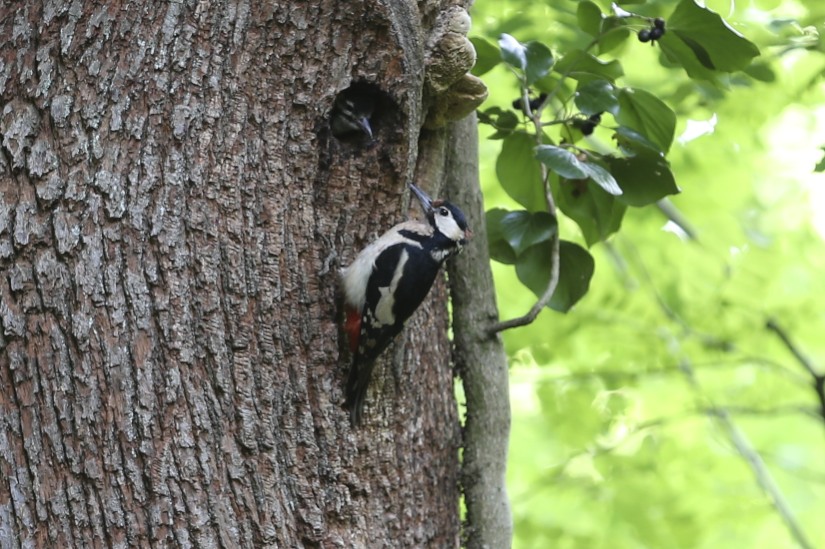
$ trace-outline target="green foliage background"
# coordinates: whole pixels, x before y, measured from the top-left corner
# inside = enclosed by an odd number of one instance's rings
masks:
[[[766,323],[771,318],[786,331],[820,374],[825,374],[825,181],[819,167],[825,143],[825,107],[824,2],[776,0],[709,1],[705,4],[762,51],[747,70],[707,82],[662,59],[662,46],[640,43],[633,34],[600,58],[620,60],[625,74],[617,82],[649,91],[676,111],[676,139],[667,156],[680,193],[669,198],[696,234],[695,241],[679,233],[656,206],[628,207],[617,233],[602,243],[593,243],[572,219],[561,217],[557,230],[563,239],[575,242],[594,256],[595,270],[587,293],[566,315],[545,308],[534,324],[503,333],[511,364],[512,432],[508,479],[516,530],[515,548],[742,548],[825,547],[825,425],[810,375]],[[495,45],[503,32],[523,43],[534,40],[547,45],[557,59],[572,48],[582,48],[593,38],[581,29],[577,1],[477,0],[472,11],[475,35]],[[482,181],[487,209],[523,209],[503,190],[498,176],[530,178],[528,160],[504,169],[495,166],[503,141],[487,139],[496,131],[481,126]],[[537,297],[516,279],[513,265],[493,263],[502,320],[526,313]],[[513,74],[501,63],[482,76],[491,93],[481,111],[496,105],[506,110],[520,93]],[[669,19],[678,1],[621,4],[626,10]],[[760,482],[775,482],[775,500]],[[756,475],[754,463],[766,465],[766,475]],[[602,13],[610,14],[609,2],[597,1]],[[697,128],[708,133],[690,138]]]

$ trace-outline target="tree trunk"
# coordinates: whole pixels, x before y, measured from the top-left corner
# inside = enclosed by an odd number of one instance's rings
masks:
[[[486,228],[483,222],[484,210],[478,178],[478,140],[475,116],[451,126],[451,147],[447,156],[448,190],[452,199],[463,204],[475,227],[475,242],[449,266],[452,299],[455,363],[462,379],[467,408],[464,429],[461,480],[466,510],[466,548],[471,549],[508,549],[512,543],[513,527],[505,481],[510,427],[509,374],[505,351],[499,334],[489,335],[488,330],[499,318],[487,242]]]
[[[406,181],[442,169],[419,155],[419,135],[432,97],[425,91],[424,70],[428,42],[445,2],[401,0],[289,2],[84,3],[78,2],[6,3],[0,10],[0,134],[0,501],[0,547],[452,547],[458,545],[458,425],[447,331],[446,291],[441,281],[398,341],[379,363],[367,401],[365,426],[353,431],[340,404],[348,362],[339,328],[336,274],[369,240],[407,216]],[[337,93],[357,82],[375,94],[374,141],[340,140],[330,134],[329,119]]]

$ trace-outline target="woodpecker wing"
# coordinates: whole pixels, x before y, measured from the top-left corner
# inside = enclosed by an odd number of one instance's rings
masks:
[[[347,385],[347,398],[345,406],[350,409],[352,424],[357,425],[360,421],[363,403],[377,357],[386,349],[403,328],[405,322],[420,305],[428,293],[441,265],[417,241],[405,239],[384,249],[375,260],[373,271],[367,284],[365,301],[360,324],[360,333]]]

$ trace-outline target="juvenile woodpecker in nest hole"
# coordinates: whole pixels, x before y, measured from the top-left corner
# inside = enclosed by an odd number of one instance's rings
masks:
[[[370,122],[374,109],[374,98],[368,95],[351,90],[346,90],[337,97],[333,106],[330,124],[333,135],[340,139],[349,139],[357,137],[365,138],[371,141],[374,137]]]
[[[405,322],[420,305],[430,290],[441,267],[446,260],[460,251],[471,235],[465,216],[459,208],[447,201],[433,200],[415,185],[410,184],[410,188],[418,199],[425,213],[426,221],[407,221],[394,226],[362,251],[348,268],[343,270],[342,279],[345,304],[345,329],[353,359],[347,382],[345,407],[350,411],[350,419],[353,426],[359,425],[362,417],[364,401],[376,359],[400,332]]]

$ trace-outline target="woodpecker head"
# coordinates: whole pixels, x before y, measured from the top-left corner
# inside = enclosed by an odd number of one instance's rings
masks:
[[[430,224],[436,232],[440,233],[461,247],[470,239],[472,235],[463,212],[457,207],[449,202],[442,200],[433,200],[423,191],[410,182],[409,187],[418,199]]]
[[[333,135],[338,138],[355,136],[360,134],[372,141],[373,135],[369,120],[373,113],[374,105],[372,97],[362,94],[345,91],[338,95],[334,104],[330,124]]]

